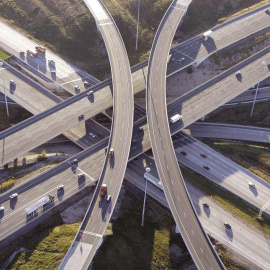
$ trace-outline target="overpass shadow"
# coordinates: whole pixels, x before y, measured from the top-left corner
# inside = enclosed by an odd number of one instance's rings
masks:
[[[203,45],[208,53],[209,54],[217,50],[217,49],[214,39],[210,37],[205,41],[201,40],[201,44]]]
[[[120,209],[118,209],[118,218],[113,221],[111,229],[104,242],[95,256],[93,263],[93,268],[108,270],[110,269],[125,270],[136,270],[138,269],[149,270],[153,269],[152,264],[154,249],[154,243],[157,237],[159,230],[163,230],[157,223],[158,218],[156,213],[151,212],[152,206],[147,203],[150,202],[147,197],[146,205],[144,227],[141,226],[141,214],[143,202],[143,195],[140,191],[138,195],[127,190],[122,198],[121,207],[119,204]]]

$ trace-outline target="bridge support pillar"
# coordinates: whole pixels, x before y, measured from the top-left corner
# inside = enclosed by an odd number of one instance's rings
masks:
[[[177,224],[176,224],[175,228],[175,232],[176,234],[180,234],[180,230]]]
[[[18,158],[17,158],[15,159],[14,160],[14,168],[18,166]]]
[[[9,169],[8,168],[8,164],[5,164],[4,167],[5,170]]]
[[[22,162],[22,166],[26,166],[27,162],[26,161],[26,155],[24,155],[23,158]]]

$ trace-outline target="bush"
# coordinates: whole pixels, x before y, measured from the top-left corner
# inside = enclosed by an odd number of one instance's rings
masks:
[[[47,158],[46,152],[44,149],[41,154],[41,156],[40,154],[37,158],[37,161],[41,162],[39,161],[45,161]]]

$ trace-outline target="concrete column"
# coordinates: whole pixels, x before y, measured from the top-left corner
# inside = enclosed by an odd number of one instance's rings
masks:
[[[8,169],[8,164],[5,164],[4,167],[4,169]]]
[[[14,167],[17,167],[18,165],[18,158],[14,159]]]
[[[180,230],[177,224],[176,224],[175,228],[175,232],[176,234],[180,234]]]
[[[24,155],[23,158],[22,162],[22,166],[26,166],[27,162],[26,159],[26,155]]]

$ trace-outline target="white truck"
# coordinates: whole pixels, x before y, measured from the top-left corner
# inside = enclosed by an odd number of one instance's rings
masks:
[[[206,32],[202,34],[201,39],[206,40],[211,36],[213,32],[211,31],[213,30],[210,30],[206,31]]]
[[[163,190],[162,184],[160,180],[148,172],[145,172],[144,174],[144,178],[146,179],[153,184],[162,190]]]
[[[32,214],[40,208],[48,204],[53,201],[54,201],[54,197],[49,195],[47,196],[45,196],[40,199],[26,208],[25,207],[25,212],[27,216],[31,215]]]
[[[175,122],[180,120],[181,118],[182,120],[182,115],[178,114],[173,115],[170,119],[170,122],[172,123],[176,123]]]

